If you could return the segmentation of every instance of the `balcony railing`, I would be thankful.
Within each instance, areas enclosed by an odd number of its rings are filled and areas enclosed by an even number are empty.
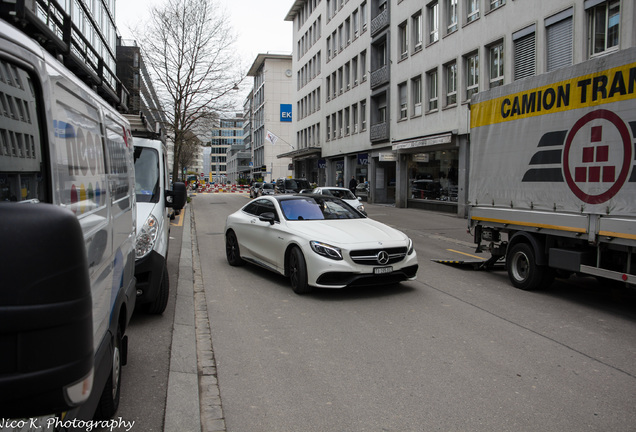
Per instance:
[[[371,72],[371,76],[370,85],[372,89],[384,84],[388,83],[390,80],[390,70],[387,64],[378,69]]]
[[[388,8],[372,19],[371,24],[371,35],[372,37],[382,30],[389,26],[390,22],[390,17]]]
[[[385,141],[389,139],[389,134],[390,128],[388,122],[384,122],[382,123],[378,123],[371,126],[370,131],[370,139],[372,142]]]

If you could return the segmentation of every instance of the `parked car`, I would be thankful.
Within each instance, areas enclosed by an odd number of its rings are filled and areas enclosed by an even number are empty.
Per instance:
[[[305,179],[295,179],[281,178],[276,181],[275,189],[276,193],[287,194],[300,193],[304,189],[311,189],[310,183]]]
[[[264,183],[260,182],[253,182],[249,189],[250,198],[256,198],[257,196],[258,190],[262,185]]]
[[[368,196],[369,192],[369,188],[368,183],[360,183],[356,186],[356,190],[355,195],[358,197],[364,197]]]
[[[341,199],[366,216],[367,214],[365,210],[364,206],[361,202],[360,198],[356,197],[349,189],[342,187],[318,187],[313,190],[312,193],[333,196]]]
[[[263,183],[257,192],[257,197],[259,197],[265,195],[273,195],[275,192],[275,187],[273,183]]]
[[[316,194],[292,195],[268,195],[251,201],[226,219],[225,232],[226,258],[230,265],[239,266],[249,262],[290,278],[293,291],[298,294],[308,293],[317,288],[338,288],[396,283],[416,278],[418,267],[417,257],[411,239],[398,230],[366,217],[338,198]]]

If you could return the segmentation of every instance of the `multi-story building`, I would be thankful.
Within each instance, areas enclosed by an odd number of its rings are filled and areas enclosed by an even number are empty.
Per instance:
[[[116,53],[117,65],[117,75],[123,84],[129,92],[129,107],[127,116],[131,124],[133,135],[150,137],[166,141],[166,116],[155,90],[149,72],[146,67],[140,48],[135,41],[119,39]]]
[[[251,97],[251,115],[249,119],[251,130],[251,142],[252,166],[251,179],[261,178],[270,182],[282,177],[288,177],[292,175],[306,177],[303,172],[294,172],[291,166],[291,158],[285,154],[296,149],[292,137],[292,103],[294,94],[291,56],[278,54],[259,54],[246,75],[253,77],[254,82]]]
[[[636,42],[634,1],[625,0],[589,0],[574,2],[569,0],[433,0],[422,2],[403,0],[296,0],[285,19],[293,21],[293,71],[298,81],[295,101],[300,108],[294,124],[298,147],[320,148],[320,156],[316,156],[315,169],[325,169],[324,183],[330,185],[355,175],[360,182],[365,178],[370,182],[370,201],[394,203],[399,207],[423,207],[464,215],[470,157],[470,100],[473,93],[550,71],[614,51],[634,46]],[[435,185],[433,194],[414,194],[411,187],[415,180],[429,181]]]
[[[80,0],[70,1],[25,1],[1,2],[0,15],[9,22],[19,23],[21,29],[39,41],[48,51],[57,56],[65,66],[92,88],[110,104],[125,112],[128,104],[128,94],[116,75],[116,48],[117,36],[115,20],[115,0]]]
[[[225,183],[229,180],[235,182],[238,178],[238,169],[239,165],[243,170],[245,155],[238,156],[232,153],[237,151],[243,147],[243,115],[240,113],[233,118],[223,118],[219,119],[217,125],[210,130],[204,144],[202,156],[202,172],[208,181]],[[228,164],[229,154],[235,165],[231,168],[232,164]]]

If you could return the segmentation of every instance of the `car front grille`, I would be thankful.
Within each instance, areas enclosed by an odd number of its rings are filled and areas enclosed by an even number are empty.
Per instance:
[[[407,247],[399,247],[397,248],[373,249],[350,251],[350,257],[355,263],[365,265],[389,265],[400,261],[405,258],[407,251]],[[386,260],[386,255],[388,255],[388,261],[384,262],[381,258],[384,256]]]

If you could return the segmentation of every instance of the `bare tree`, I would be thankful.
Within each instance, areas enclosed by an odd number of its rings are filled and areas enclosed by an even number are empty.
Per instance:
[[[136,32],[146,63],[152,71],[153,79],[159,81],[155,85],[168,119],[167,128],[174,138],[174,155],[173,178],[180,178],[181,154],[188,145],[188,131],[193,131],[213,118],[215,113],[231,111],[235,108],[231,96],[244,75],[237,65],[236,52],[232,49],[235,39],[226,14],[220,7],[217,0],[170,0],[162,6],[152,8],[150,21],[142,33]]]

